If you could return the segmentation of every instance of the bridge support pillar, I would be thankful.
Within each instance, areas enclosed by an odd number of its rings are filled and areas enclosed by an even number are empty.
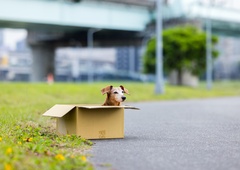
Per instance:
[[[54,63],[55,47],[48,44],[44,44],[44,43],[42,44],[38,44],[30,45],[30,47],[32,54],[33,59],[31,77],[31,81],[34,82],[39,82],[46,81],[47,75],[51,73],[52,74],[54,75]]]

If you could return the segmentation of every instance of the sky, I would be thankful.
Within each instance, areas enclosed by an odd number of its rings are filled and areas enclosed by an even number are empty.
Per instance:
[[[23,39],[26,38],[27,34],[27,31],[23,29],[4,29],[3,32],[4,32],[3,39],[4,45],[8,47],[12,50],[14,50],[16,47],[16,42],[18,42],[18,41]]]

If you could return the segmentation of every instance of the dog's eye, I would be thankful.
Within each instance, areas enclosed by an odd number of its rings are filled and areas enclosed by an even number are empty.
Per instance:
[[[122,93],[125,93],[123,90]]]
[[[114,92],[114,94],[118,94],[118,92]]]

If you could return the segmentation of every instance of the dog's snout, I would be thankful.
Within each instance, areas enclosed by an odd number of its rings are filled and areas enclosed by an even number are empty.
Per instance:
[[[122,96],[122,97],[123,102],[126,98],[125,96]]]

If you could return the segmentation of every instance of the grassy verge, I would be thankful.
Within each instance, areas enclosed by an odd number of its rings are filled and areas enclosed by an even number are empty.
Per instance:
[[[76,136],[59,136],[55,134],[54,125],[54,120],[41,116],[45,111],[57,103],[103,103],[105,96],[101,95],[100,90],[104,87],[111,84],[115,86],[121,85],[117,82],[110,83],[108,82],[102,82],[96,83],[90,85],[86,83],[79,84],[67,83],[58,83],[51,85],[43,83],[34,84],[30,83],[0,83],[1,94],[0,97],[0,159],[0,169],[7,169],[5,170],[17,169],[21,170],[30,169],[93,169],[92,165],[88,162],[84,150],[93,144],[89,141]],[[124,82],[120,83],[127,88],[131,94],[127,99],[127,102],[149,101],[160,100],[171,100],[182,99],[201,98],[227,96],[240,96],[240,82],[219,82],[214,84],[212,90],[208,91],[203,83],[197,88],[170,86],[166,86],[164,95],[154,95],[154,84],[150,83],[136,83]]]

